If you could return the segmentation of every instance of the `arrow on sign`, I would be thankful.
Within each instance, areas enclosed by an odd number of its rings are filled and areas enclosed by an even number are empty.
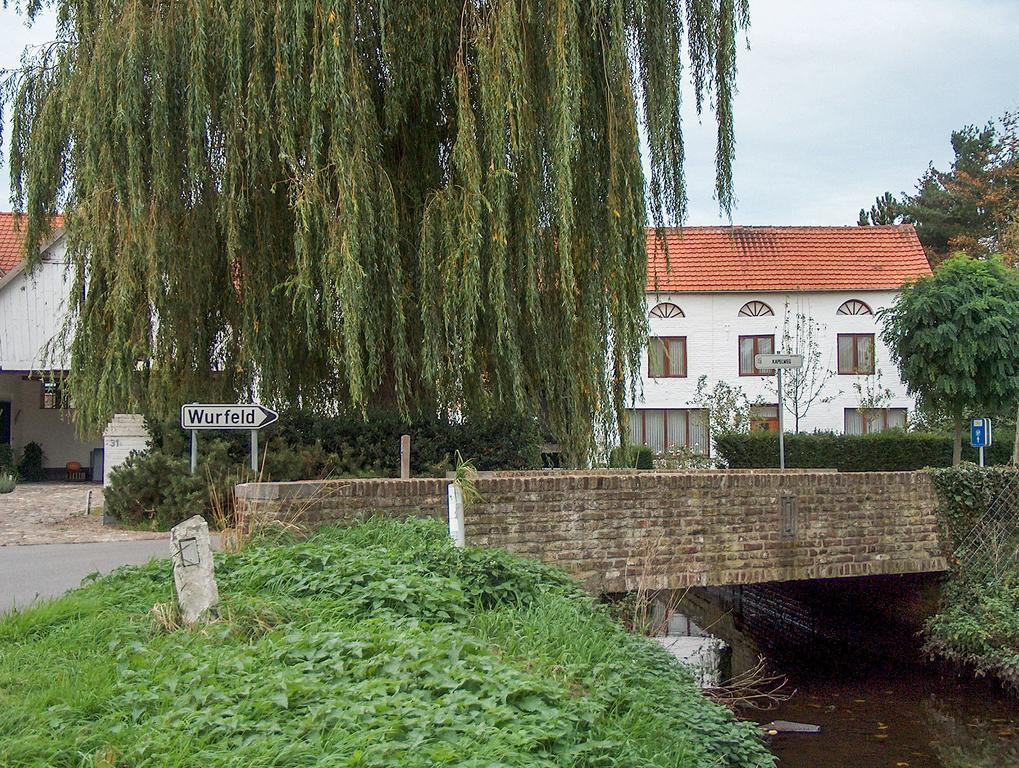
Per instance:
[[[181,405],[181,428],[189,430],[257,430],[278,420],[278,413],[259,404],[194,404]]]

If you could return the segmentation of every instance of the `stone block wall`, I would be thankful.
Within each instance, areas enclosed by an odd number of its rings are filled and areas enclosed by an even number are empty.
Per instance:
[[[933,486],[925,473],[747,472],[590,472],[483,475],[476,482],[483,499],[467,510],[465,522],[467,545],[498,547],[564,568],[595,591],[627,591],[642,583],[658,589],[943,570],[946,566],[939,550]],[[446,479],[418,479],[246,484],[237,488],[241,516],[296,517],[315,525],[350,522],[374,513],[399,517],[428,516],[446,520]]]

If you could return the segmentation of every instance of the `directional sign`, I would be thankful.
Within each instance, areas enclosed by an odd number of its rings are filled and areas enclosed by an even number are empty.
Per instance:
[[[755,368],[758,370],[779,369],[797,369],[803,367],[803,355],[757,354],[754,359]]]
[[[992,436],[991,419],[987,418],[975,418],[971,420],[971,446],[975,448],[980,448],[989,447],[992,443]]]
[[[181,427],[188,430],[257,430],[278,420],[278,413],[259,404],[194,404],[181,405]]]

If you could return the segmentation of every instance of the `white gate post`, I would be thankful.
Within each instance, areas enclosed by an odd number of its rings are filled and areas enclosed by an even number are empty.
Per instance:
[[[455,483],[449,483],[448,488],[448,509],[449,533],[455,547],[461,548],[465,546],[464,501],[462,489]]]

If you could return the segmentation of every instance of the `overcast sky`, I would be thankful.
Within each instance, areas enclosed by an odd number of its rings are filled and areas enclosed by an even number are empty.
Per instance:
[[[950,159],[949,132],[970,123],[982,124],[1019,105],[1019,0],[751,0],[750,50],[740,51],[739,91],[735,107],[737,150],[735,182],[738,201],[732,222],[739,224],[854,224],[859,209],[885,190],[911,190],[930,160],[943,167]],[[685,126],[688,148],[689,224],[711,224],[721,222],[713,196],[714,130],[710,114],[699,125],[691,106]],[[50,15],[28,30],[11,8],[0,10],[0,68],[15,66],[23,47],[52,39],[54,24]],[[0,200],[6,201],[8,186],[6,158],[9,125],[4,128],[4,162],[0,168]]]

